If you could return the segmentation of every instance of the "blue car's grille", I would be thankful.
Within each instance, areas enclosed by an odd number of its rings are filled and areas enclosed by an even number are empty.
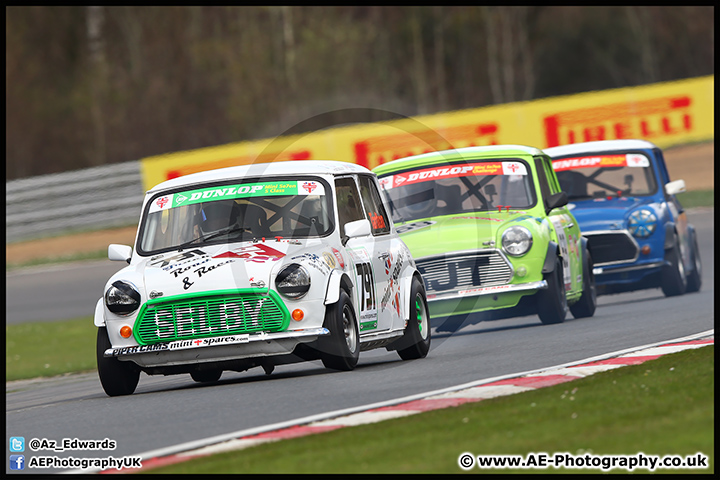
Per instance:
[[[635,261],[638,256],[638,248],[637,244],[632,238],[628,232],[624,231],[610,232],[596,233],[588,232],[583,234],[588,238],[588,248],[592,257],[595,266],[599,266],[630,262]]]

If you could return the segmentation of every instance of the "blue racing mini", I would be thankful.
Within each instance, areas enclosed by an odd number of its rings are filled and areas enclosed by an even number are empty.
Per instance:
[[[598,295],[650,288],[661,288],[666,297],[701,290],[701,261],[694,227],[690,224],[676,194],[686,191],[684,180],[670,180],[661,149],[649,142],[641,140],[607,140],[581,143],[544,149],[551,158],[561,187],[568,195],[572,211],[584,235],[588,240],[588,248],[593,261]]]

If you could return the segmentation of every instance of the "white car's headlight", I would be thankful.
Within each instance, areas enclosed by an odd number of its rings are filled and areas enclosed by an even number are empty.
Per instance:
[[[512,226],[504,231],[502,235],[501,241],[503,249],[507,254],[514,256],[521,256],[528,252],[532,245],[532,234],[526,227],[520,226]]]
[[[300,299],[307,293],[310,287],[311,281],[309,273],[305,268],[298,264],[293,263],[282,268],[275,279],[276,289],[283,295],[291,299]]]
[[[105,303],[108,309],[112,312],[119,315],[128,315],[138,309],[140,305],[141,296],[135,286],[128,282],[116,281],[108,289],[105,294]]]
[[[650,209],[641,209],[633,212],[628,219],[628,229],[633,236],[640,238],[645,238],[650,236],[655,230],[657,226],[657,217]]]

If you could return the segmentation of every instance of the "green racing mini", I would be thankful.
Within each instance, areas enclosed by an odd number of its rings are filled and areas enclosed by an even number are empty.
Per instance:
[[[561,189],[549,157],[538,148],[516,145],[472,147],[428,153],[391,161],[374,168],[398,232],[408,247],[424,279],[431,318],[448,317],[479,312],[486,313],[471,316],[483,320],[536,313],[544,324],[563,323],[569,308],[575,318],[593,317],[596,307],[596,294],[592,260],[576,220],[567,207],[567,196]]]

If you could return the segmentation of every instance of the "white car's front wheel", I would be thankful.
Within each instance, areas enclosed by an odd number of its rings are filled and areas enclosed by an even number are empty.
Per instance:
[[[98,372],[102,386],[107,395],[112,396],[131,395],[135,390],[139,381],[140,371],[139,367],[131,362],[122,362],[114,357],[104,357],[105,350],[112,347],[109,340],[106,327],[99,327],[97,336],[96,351]]]
[[[359,336],[358,327],[353,307],[350,298],[346,292],[341,290],[339,301],[327,307],[324,325],[330,332],[329,336],[321,338],[320,347],[321,360],[326,368],[348,371],[354,369],[359,359]]]

